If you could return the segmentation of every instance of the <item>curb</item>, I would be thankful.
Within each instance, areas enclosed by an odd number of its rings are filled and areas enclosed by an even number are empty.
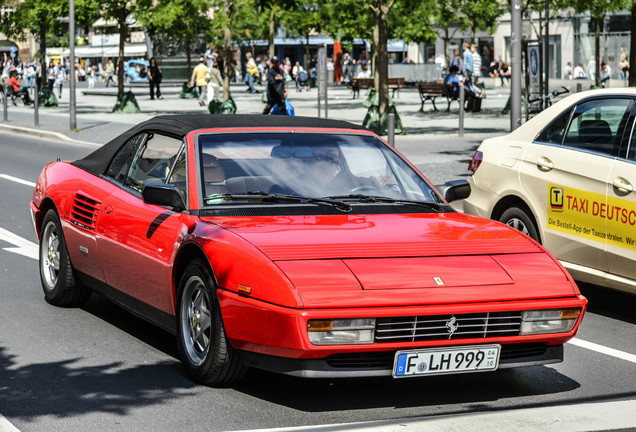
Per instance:
[[[74,139],[61,133],[38,129],[19,126],[0,124],[0,131],[15,133],[32,136],[57,140],[80,145],[97,146],[104,145]]]

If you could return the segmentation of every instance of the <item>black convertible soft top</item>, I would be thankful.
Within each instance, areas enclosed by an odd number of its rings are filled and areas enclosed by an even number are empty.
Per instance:
[[[158,116],[141,123],[120,135],[85,157],[71,163],[76,166],[96,175],[105,173],[118,150],[132,137],[141,132],[155,132],[181,139],[189,133],[200,129],[223,128],[267,128],[272,127],[307,128],[325,128],[344,129],[367,130],[364,127],[343,121],[307,117],[256,115],[203,115],[168,115]]]

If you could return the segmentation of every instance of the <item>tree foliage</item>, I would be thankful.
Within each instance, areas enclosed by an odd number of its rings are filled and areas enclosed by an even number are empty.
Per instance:
[[[40,49],[40,62],[44,70],[46,70],[46,60],[47,34],[54,26],[59,25],[58,17],[68,16],[69,6],[68,0],[25,0],[23,1],[15,0],[10,2],[5,2],[3,6],[12,8],[12,12],[3,14],[0,18],[0,30],[9,37],[13,37],[24,39],[29,32],[39,41]],[[44,86],[46,82],[46,74],[42,72],[41,83]]]

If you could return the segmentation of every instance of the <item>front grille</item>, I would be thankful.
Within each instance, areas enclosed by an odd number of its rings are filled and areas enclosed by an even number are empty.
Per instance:
[[[521,322],[521,314],[518,310],[511,312],[488,312],[484,313],[424,316],[378,318],[376,322],[375,343],[414,342],[442,340],[451,340],[461,338],[487,338],[519,335]]]

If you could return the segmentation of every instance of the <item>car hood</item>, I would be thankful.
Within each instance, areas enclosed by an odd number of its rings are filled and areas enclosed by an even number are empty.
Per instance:
[[[255,246],[281,269],[296,288],[306,307],[334,307],[354,303],[358,306],[420,304],[512,300],[572,296],[574,291],[563,268],[541,246],[512,228],[493,221],[459,213],[438,214],[298,216],[289,217],[217,218],[209,221],[232,231]]]

